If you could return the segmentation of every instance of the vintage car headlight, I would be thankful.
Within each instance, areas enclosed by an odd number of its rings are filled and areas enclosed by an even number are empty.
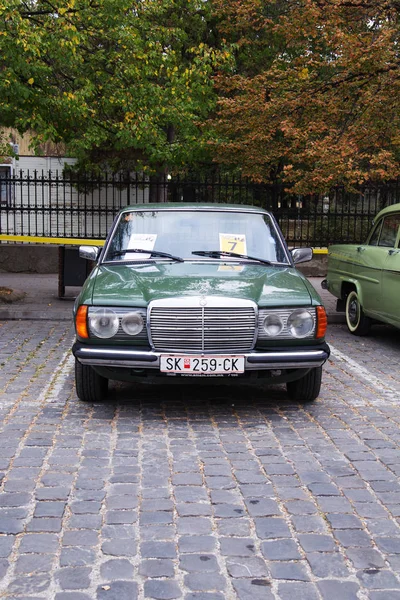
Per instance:
[[[135,336],[139,334],[143,329],[144,325],[144,321],[142,315],[138,312],[129,312],[123,316],[121,322],[121,326],[125,333],[131,336]]]
[[[106,308],[100,308],[89,313],[89,327],[91,332],[96,336],[102,338],[111,338],[116,334],[119,328],[119,319],[117,315],[113,310]]]
[[[287,308],[279,309],[275,308],[259,310],[258,325],[258,340],[284,340],[308,338],[315,338],[317,319],[315,306],[305,308]]]
[[[274,337],[279,335],[282,331],[284,327],[284,323],[280,315],[272,313],[266,316],[263,322],[263,327],[265,332],[268,336],[272,336]]]
[[[307,310],[303,309],[295,309],[291,314],[288,319],[287,324],[288,329],[293,336],[297,338],[302,338],[307,336],[313,331],[314,325],[314,320],[311,314]]]

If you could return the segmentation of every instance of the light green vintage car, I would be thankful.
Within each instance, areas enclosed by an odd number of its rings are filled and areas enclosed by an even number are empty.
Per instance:
[[[375,219],[365,244],[349,245],[334,245],[329,248],[327,278],[323,286],[339,299],[338,304],[338,310],[345,310],[347,327],[352,334],[359,335],[367,335],[371,325],[374,321],[384,322],[400,328],[400,204],[395,204],[382,210]]]
[[[324,339],[327,321],[320,297],[305,277],[295,268],[295,264],[312,258],[312,250],[303,248],[289,251],[278,225],[271,214],[260,208],[240,205],[152,204],[129,206],[120,212],[101,251],[95,247],[81,247],[81,256],[97,262],[74,305],[77,338],[73,350],[76,361],[76,387],[79,398],[87,402],[105,398],[109,379],[142,382],[156,378],[160,381],[177,381],[183,377],[203,377],[214,383],[225,381],[272,383],[286,383],[289,396],[299,402],[313,401],[320,392],[322,366],[330,354]]]

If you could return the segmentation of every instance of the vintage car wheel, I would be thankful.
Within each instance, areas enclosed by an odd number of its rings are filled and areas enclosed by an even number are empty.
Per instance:
[[[80,400],[87,402],[101,402],[106,398],[108,389],[108,379],[101,376],[91,367],[86,365],[81,364],[78,360],[75,360],[75,375],[76,391]]]
[[[291,399],[301,403],[314,401],[318,396],[320,391],[322,375],[322,367],[318,367],[310,370],[304,377],[286,384],[288,394]]]
[[[346,301],[346,307],[345,311],[346,317],[346,323],[349,330],[352,334],[361,336],[363,335],[367,335],[370,329],[371,321],[364,313],[356,290],[352,290],[348,295]]]

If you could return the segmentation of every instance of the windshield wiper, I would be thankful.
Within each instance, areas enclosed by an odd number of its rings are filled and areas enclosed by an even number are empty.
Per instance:
[[[131,248],[121,251],[116,251],[112,253],[111,257],[122,256],[128,253],[136,253],[147,254],[151,256],[166,258],[179,262],[184,262],[184,259],[180,257],[172,255],[171,254],[159,251],[141,249],[139,248]]]
[[[226,256],[227,257],[239,258],[251,260],[255,261],[260,262],[267,265],[272,265],[271,261],[266,260],[256,257],[251,256],[227,251],[212,250],[210,251],[193,251],[192,254],[200,256],[205,256],[213,258],[218,258]]]

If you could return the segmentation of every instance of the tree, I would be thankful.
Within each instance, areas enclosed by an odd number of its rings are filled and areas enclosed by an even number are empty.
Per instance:
[[[209,3],[198,0],[66,0],[0,0],[0,45],[1,55],[0,106],[1,124],[35,132],[35,144],[49,141],[66,143],[69,155],[78,157],[80,167],[120,169],[147,168],[152,172],[161,172],[200,158],[206,150],[199,142],[202,135],[200,125],[216,102],[210,76],[217,63],[224,59],[224,51],[215,50]]]
[[[222,164],[237,165],[244,174],[260,181],[286,181],[298,193],[324,192],[332,185],[343,182],[348,188],[367,180],[383,180],[397,177],[400,173],[400,109],[399,3],[393,0],[215,0],[221,28],[234,53],[235,63],[217,74],[216,83],[219,95],[218,110],[208,122],[212,132],[209,142],[215,157]]]

